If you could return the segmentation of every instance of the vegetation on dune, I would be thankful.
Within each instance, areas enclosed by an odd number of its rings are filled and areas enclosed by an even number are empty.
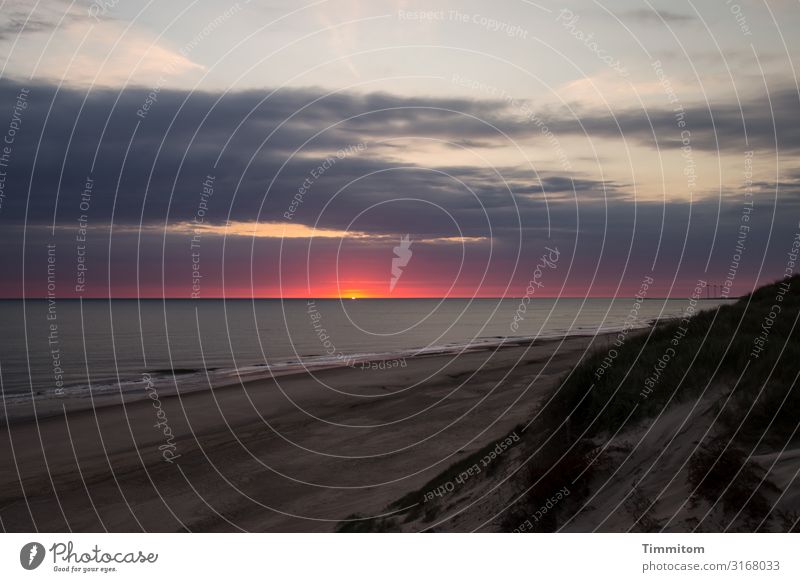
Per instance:
[[[594,436],[605,431],[614,431],[630,416],[629,422],[656,415],[669,403],[696,397],[711,387],[722,384],[734,389],[733,402],[723,414],[724,425],[731,436],[740,422],[746,422],[736,438],[739,444],[754,443],[763,436],[766,444],[783,446],[788,440],[796,438],[797,418],[794,413],[800,403],[800,392],[793,390],[800,360],[800,330],[796,324],[800,306],[800,275],[784,281],[763,287],[733,304],[696,314],[685,324],[678,320],[656,326],[651,333],[633,336],[620,348],[612,366],[599,379],[595,373],[608,353],[604,350],[598,351],[576,368],[553,399],[550,416],[554,418],[570,418],[573,432]],[[667,354],[670,358],[665,366],[658,364]],[[765,335],[765,327],[769,329],[764,342],[759,341]],[[777,314],[772,308],[776,305],[781,309]],[[752,355],[756,346],[762,351]],[[651,390],[649,384],[656,378]]]
[[[374,519],[370,519],[358,514],[353,514],[338,524],[336,531],[348,533],[367,532],[386,532],[399,530],[398,520],[409,521],[420,519],[424,523],[432,522],[440,513],[442,506],[438,499],[433,500],[432,492],[442,489],[446,484],[454,482],[464,473],[487,457],[496,446],[496,442],[492,442],[480,449],[458,460],[417,490],[408,493],[390,505],[387,511],[396,512],[393,517]],[[490,463],[481,472],[485,475],[492,475],[500,463]],[[508,435],[517,435],[521,433],[523,428],[520,424],[512,430]]]
[[[655,326],[649,333],[630,336],[615,352],[612,365],[603,368],[604,359],[608,363],[609,348],[598,350],[573,370],[539,413],[538,430],[532,430],[529,446],[543,459],[562,459],[555,471],[565,483],[580,477],[585,489],[589,466],[597,468],[596,452],[588,444],[603,445],[610,436],[634,423],[655,417],[670,405],[699,398],[703,393],[724,394],[716,404],[720,415],[709,442],[702,443],[688,463],[687,480],[696,492],[696,501],[704,500],[742,518],[739,527],[746,528],[772,516],[765,496],[774,488],[764,477],[763,471],[748,459],[753,454],[768,453],[795,446],[800,439],[797,411],[800,407],[800,391],[796,388],[800,357],[800,275],[761,288],[732,304]],[[502,524],[509,529],[539,504],[552,486],[542,488],[540,484],[552,479],[545,471],[530,469],[521,491],[531,488],[513,508]],[[540,524],[540,530],[556,529],[555,514],[564,517],[570,513],[566,507],[550,516],[550,523]],[[572,500],[572,510],[581,497],[579,488]],[[641,530],[648,521],[646,514],[638,518]]]

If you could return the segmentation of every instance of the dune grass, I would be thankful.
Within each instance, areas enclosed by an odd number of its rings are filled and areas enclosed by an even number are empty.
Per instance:
[[[561,482],[567,483],[579,477],[572,505],[586,492],[591,473],[585,470],[592,455],[590,444],[604,443],[615,431],[656,416],[666,408],[718,388],[730,398],[725,405],[719,403],[720,418],[708,443],[702,443],[688,465],[687,481],[702,499],[741,516],[744,529],[772,516],[765,496],[775,488],[763,478],[763,471],[748,459],[751,454],[774,452],[797,444],[800,440],[799,427],[800,393],[795,382],[800,368],[800,275],[763,287],[731,304],[692,315],[687,321],[673,320],[657,325],[648,333],[629,336],[603,374],[596,374],[613,347],[598,350],[571,372],[541,412],[538,425],[529,430],[529,446],[540,459],[534,466],[545,467],[556,458],[560,465],[546,470],[531,468],[520,486],[527,493],[509,512],[502,525],[511,530],[523,515],[527,515]],[[559,513],[565,514],[569,508],[563,507],[538,529],[547,532],[557,528]]]
[[[673,321],[655,327],[650,334],[633,336],[620,348],[612,366],[598,379],[594,374],[608,353],[604,350],[598,351],[574,370],[552,402],[552,418],[570,418],[573,433],[585,433],[589,438],[618,428],[630,415],[629,423],[658,414],[666,405],[696,397],[710,386],[724,384],[734,390],[732,405],[722,415],[724,431],[739,444],[755,444],[760,438],[765,446],[783,446],[787,441],[797,439],[797,411],[800,404],[800,393],[794,389],[800,361],[800,330],[796,324],[800,307],[800,275],[784,281],[789,290],[780,295],[779,283],[766,286],[730,305],[696,314],[686,323],[687,332],[675,345],[671,343],[680,333],[681,322]],[[751,355],[757,339],[775,304],[782,309],[771,325],[763,350],[756,358]],[[647,380],[653,378],[657,365],[671,347],[669,363],[660,370],[657,381],[648,394]],[[740,422],[744,423],[742,429],[734,436]]]

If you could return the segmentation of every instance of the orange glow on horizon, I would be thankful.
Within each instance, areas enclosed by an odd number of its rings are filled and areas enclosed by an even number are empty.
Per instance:
[[[338,298],[343,299],[349,299],[353,300],[360,299],[369,298],[370,296],[362,291],[358,290],[344,290],[338,293]]]

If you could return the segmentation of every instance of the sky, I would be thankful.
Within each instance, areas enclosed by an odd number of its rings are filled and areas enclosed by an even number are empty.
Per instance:
[[[490,2],[317,0],[313,2],[254,1],[0,1],[0,269],[0,297],[425,297],[524,296],[531,288],[539,296],[632,296],[649,277],[652,295],[685,297],[703,280],[734,297],[793,271],[792,249],[800,229],[800,94],[795,66],[800,8],[796,2],[772,0],[561,2],[517,0]],[[542,272],[542,256],[559,258]]]

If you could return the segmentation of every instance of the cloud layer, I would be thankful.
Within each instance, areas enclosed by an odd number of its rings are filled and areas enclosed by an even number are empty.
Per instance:
[[[191,223],[199,222],[209,289],[222,293],[223,278],[238,289],[252,285],[255,261],[257,274],[286,272],[291,289],[303,289],[310,270],[317,272],[328,286],[336,276],[332,266],[344,259],[366,267],[388,252],[406,233],[419,242],[418,282],[437,275],[437,264],[464,261],[462,290],[474,284],[488,268],[494,274],[483,294],[494,294],[524,283],[526,259],[547,244],[559,244],[572,258],[573,267],[558,274],[568,289],[594,282],[607,291],[618,280],[629,286],[654,266],[662,275],[665,293],[672,278],[688,285],[707,269],[723,272],[738,229],[744,193],[741,187],[693,201],[637,199],[634,184],[538,164],[449,163],[448,150],[483,152],[542,143],[541,129],[504,101],[401,97],[388,94],[326,93],[316,88],[214,93],[134,88],[84,90],[0,81],[0,102],[13,105],[24,87],[28,95],[10,151],[0,220],[4,223],[2,260],[8,271],[20,271],[22,258],[38,262],[48,239],[69,250],[62,269],[74,271],[76,233],[85,228],[96,293],[108,293],[108,273],[119,268],[114,285],[131,293],[139,285],[181,295],[191,277]],[[787,89],[768,95],[775,118],[761,101],[684,107],[694,149],[714,151],[742,148],[792,152],[797,148],[796,97]],[[679,151],[682,143],[672,110],[626,111],[613,118],[600,111],[584,111],[578,120],[550,112],[546,124],[565,143],[585,135],[612,143],[621,134],[655,151]],[[757,205],[747,252],[764,257],[770,235],[777,245],[796,229],[797,185],[791,180],[754,182]],[[283,222],[294,232],[356,233],[360,236],[287,237],[266,236]],[[757,261],[742,282],[779,270],[781,259],[777,254],[760,274]],[[280,289],[274,275],[256,286],[268,294]],[[40,288],[43,270],[28,269],[31,289]],[[21,281],[8,281],[0,292],[20,294]],[[163,268],[141,272],[141,262]],[[464,247],[447,242],[467,237]],[[450,280],[441,280],[433,288],[449,287]],[[413,269],[403,282],[415,283]]]

